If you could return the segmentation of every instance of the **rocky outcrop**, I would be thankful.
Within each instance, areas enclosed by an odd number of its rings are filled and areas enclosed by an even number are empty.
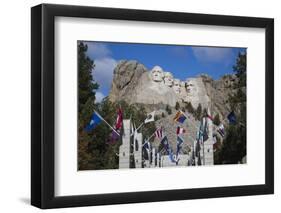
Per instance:
[[[236,85],[238,78],[234,75],[226,75],[217,80],[214,80],[210,77],[206,75],[201,75],[200,78],[201,78],[205,88],[207,96],[210,98],[210,109],[212,110],[213,114],[217,113],[219,114],[221,118],[225,118],[227,115],[231,110],[228,101],[229,96],[234,94],[236,90],[234,88],[235,83]]]
[[[114,71],[113,81],[111,91],[109,96],[109,100],[113,102],[123,100],[131,104],[135,103],[148,104],[167,104],[171,106],[175,106],[177,99],[173,90],[169,87],[165,85],[163,81],[161,82],[157,82],[153,81],[150,74],[145,66],[135,61],[120,61]]]
[[[109,95],[109,99],[113,102],[117,101],[118,100],[123,100],[130,101],[130,98],[135,95],[134,94],[135,88],[138,83],[139,80],[143,73],[147,72],[147,70],[145,66],[141,64],[136,61],[127,61],[123,60],[125,61],[120,61],[114,70],[111,90]]]
[[[124,61],[119,62],[114,71],[112,86],[109,96],[109,100],[114,102],[123,100],[130,104],[142,106],[147,112],[155,111],[158,118],[155,124],[157,128],[163,127],[170,143],[175,151],[176,149],[176,143],[177,136],[175,130],[178,126],[185,128],[188,132],[182,136],[186,143],[184,150],[188,150],[193,143],[196,137],[196,132],[200,123],[191,114],[187,113],[188,119],[182,124],[172,121],[177,111],[175,108],[177,101],[180,105],[180,108],[184,107],[189,101],[195,109],[200,103],[203,109],[209,107],[212,116],[219,114],[222,121],[230,111],[230,107],[228,101],[229,95],[234,94],[237,81],[236,75],[226,75],[217,80],[213,80],[210,76],[204,74],[191,78],[189,78],[184,81],[178,79],[174,79],[170,73],[163,71],[161,67],[156,66],[150,71],[142,64],[136,61]],[[153,146],[158,147],[160,142],[158,138],[153,141]],[[168,113],[166,110],[168,104],[172,112]]]
[[[195,109],[200,103],[203,108],[210,108],[212,115],[219,114],[223,118],[229,113],[230,109],[228,98],[230,94],[235,93],[234,85],[237,81],[237,77],[234,75],[226,75],[218,80],[214,80],[208,75],[204,74],[191,78],[189,78],[184,81],[177,79],[173,79],[173,75],[169,75],[171,86],[164,80],[168,73],[163,71],[161,67],[156,66],[150,71],[142,64],[136,61],[128,61],[124,60],[119,62],[114,71],[112,86],[108,99],[114,102],[123,100],[130,104],[141,104],[150,108],[154,106],[164,106],[169,105],[173,108],[176,104],[176,102],[180,103],[181,107],[185,107],[185,103],[190,102]],[[161,80],[161,76],[163,76],[163,80]]]

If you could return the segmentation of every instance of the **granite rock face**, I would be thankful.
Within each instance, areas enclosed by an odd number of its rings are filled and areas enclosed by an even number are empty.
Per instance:
[[[166,83],[167,72],[163,71],[161,67],[155,65],[155,70],[149,70],[142,64],[136,61],[124,61],[119,62],[115,69],[111,89],[109,96],[109,100],[113,102],[123,100],[130,104],[139,104],[145,107],[147,113],[156,110],[156,114],[159,118],[155,123],[157,128],[163,127],[168,138],[175,151],[176,147],[176,140],[177,136],[175,130],[177,126],[181,126],[187,130],[187,134],[183,135],[185,142],[185,150],[189,149],[196,137],[196,132],[199,126],[199,121],[194,118],[193,115],[187,113],[189,117],[183,125],[173,121],[173,119],[177,111],[175,108],[177,101],[182,109],[189,101],[195,109],[200,103],[203,108],[209,109],[212,117],[219,114],[222,121],[230,111],[228,100],[229,95],[234,94],[235,90],[234,85],[237,81],[237,77],[234,75],[226,75],[217,80],[213,80],[210,76],[204,74],[191,78],[189,78],[184,81],[177,79],[173,79],[172,75],[170,75],[170,82]],[[167,114],[166,107],[168,104],[171,109],[171,113]],[[159,145],[160,140],[154,139],[154,145]],[[161,82],[161,76],[163,76],[163,80]],[[172,86],[167,84],[172,82]]]
[[[115,68],[111,90],[108,98],[113,102],[123,100],[130,104],[157,105],[161,104],[173,107],[175,106],[177,101],[182,107],[189,101],[195,109],[200,103],[203,108],[209,108],[213,115],[217,113],[223,117],[230,111],[230,107],[227,101],[230,94],[234,93],[235,90],[233,86],[237,81],[237,77],[234,75],[226,75],[217,80],[213,80],[210,76],[204,74],[191,78],[189,78],[184,81],[177,79],[172,79],[174,86],[168,86],[164,80],[164,70],[163,73],[163,80],[159,82],[159,75],[156,76],[157,80],[154,79],[153,72],[148,70],[144,65],[136,61],[131,61],[121,60]],[[158,73],[156,75],[162,72],[160,67],[156,65]]]
[[[124,100],[130,104],[134,103],[149,104],[167,104],[171,106],[175,106],[177,99],[173,90],[169,87],[165,85],[163,81],[159,82],[153,81],[150,74],[145,66],[135,61],[120,61],[114,71],[112,86],[110,93],[109,98],[112,102],[120,100]]]

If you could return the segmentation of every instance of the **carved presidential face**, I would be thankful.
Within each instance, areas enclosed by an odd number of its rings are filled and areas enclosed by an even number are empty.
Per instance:
[[[160,82],[163,81],[164,74],[162,68],[160,66],[157,66],[153,67],[153,68],[151,72],[152,76],[152,80],[156,82]]]
[[[180,83],[181,87],[185,89],[186,85],[186,82],[182,81]]]
[[[173,75],[169,72],[165,72],[164,77],[164,81],[165,85],[169,86],[170,87],[174,86],[173,85]]]
[[[187,92],[193,93],[197,90],[196,89],[194,82],[191,80],[187,80],[186,85]]]
[[[179,92],[180,94],[181,89],[180,80],[178,79],[174,79],[173,90],[176,91],[174,92],[178,94]]]

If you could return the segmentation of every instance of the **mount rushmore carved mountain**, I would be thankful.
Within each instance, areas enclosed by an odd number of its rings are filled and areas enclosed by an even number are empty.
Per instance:
[[[210,108],[212,114],[218,113],[221,116],[225,116],[229,111],[228,98],[230,94],[234,93],[233,86],[237,79],[236,75],[225,75],[218,80],[214,80],[209,76],[204,74],[183,80],[173,78],[172,72],[164,71],[160,66],[156,66],[150,71],[142,64],[136,61],[131,61],[123,60],[119,62],[114,70],[111,90],[109,94],[109,100],[113,102],[123,100],[130,104],[159,105],[167,105],[174,107],[177,102],[182,106],[189,102],[190,102],[195,109],[200,103],[203,109],[206,108]]]
[[[235,92],[234,85],[237,80],[236,75],[226,75],[217,80],[213,80],[210,76],[203,74],[183,80],[175,79],[171,72],[165,71],[159,66],[155,66],[152,70],[148,70],[144,65],[136,61],[123,60],[119,62],[114,70],[111,90],[109,94],[109,101],[116,102],[123,100],[129,104],[140,105],[144,106],[147,112],[156,111],[158,118],[155,123],[157,128],[163,127],[171,145],[175,150],[176,146],[176,134],[175,129],[179,126],[184,128],[188,128],[188,134],[184,134],[185,145],[187,150],[189,145],[191,145],[196,137],[196,132],[199,126],[199,122],[192,114],[188,114],[188,122],[182,124],[176,123],[172,120],[177,111],[176,106],[180,109],[184,109],[189,102],[195,110],[201,103],[202,109],[209,109],[212,117],[217,114],[222,118],[226,117],[230,110],[228,100],[229,96]],[[155,138],[154,143],[155,147],[159,145],[159,141]],[[167,111],[167,107],[171,110],[169,114]]]

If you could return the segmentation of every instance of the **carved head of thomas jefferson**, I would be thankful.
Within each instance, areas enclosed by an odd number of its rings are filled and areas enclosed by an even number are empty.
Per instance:
[[[174,92],[177,94],[179,94],[181,90],[181,86],[180,81],[179,79],[174,79],[173,88]]]
[[[169,72],[165,72],[164,75],[164,81],[165,85],[168,85],[166,86],[172,87],[173,85],[173,80],[174,82],[173,77],[173,75]]]

